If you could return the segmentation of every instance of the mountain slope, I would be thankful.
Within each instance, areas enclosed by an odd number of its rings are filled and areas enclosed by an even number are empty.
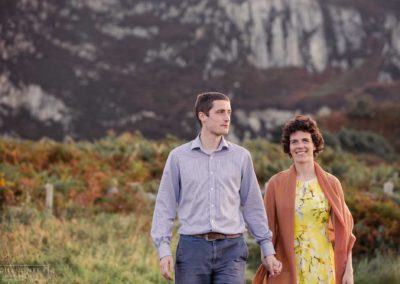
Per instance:
[[[169,133],[185,138],[192,137],[196,131],[195,121],[191,112],[196,94],[206,90],[219,90],[233,97],[233,106],[248,118],[251,110],[263,112],[271,108],[316,112],[322,105],[339,110],[346,104],[347,97],[373,83],[379,83],[386,101],[398,101],[398,92],[387,91],[394,88],[400,91],[400,26],[399,17],[400,5],[397,0],[379,3],[375,1],[311,0],[187,1],[169,1],[75,0],[64,2],[44,0],[3,0],[0,4],[0,133],[36,139],[45,136],[60,139],[67,135],[77,139],[102,137],[109,128],[117,131],[140,130],[147,136],[157,138]],[[243,137],[249,125],[241,123],[240,117],[234,117],[234,130],[238,137]],[[265,120],[270,121],[276,118],[267,116]],[[255,116],[256,124],[263,122]]]

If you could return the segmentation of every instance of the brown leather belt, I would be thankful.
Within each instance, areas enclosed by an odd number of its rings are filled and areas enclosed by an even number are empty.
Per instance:
[[[242,234],[241,233],[235,234],[225,234],[213,232],[208,233],[202,234],[190,235],[195,237],[204,239],[208,241],[220,240],[227,239],[232,239],[237,238],[242,236]]]

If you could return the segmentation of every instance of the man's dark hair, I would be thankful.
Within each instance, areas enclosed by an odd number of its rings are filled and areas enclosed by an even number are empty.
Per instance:
[[[210,110],[213,106],[213,102],[217,100],[221,100],[230,101],[228,96],[224,94],[217,92],[205,92],[207,93],[202,93],[197,96],[197,99],[195,105],[195,115],[201,127],[202,125],[198,115],[200,111],[201,112],[202,112],[208,116]]]
[[[297,131],[307,132],[311,134],[312,141],[316,149],[312,152],[315,158],[319,153],[323,151],[324,147],[324,141],[319,129],[315,120],[314,120],[308,116],[304,115],[297,115],[286,123],[283,128],[282,131],[281,143],[283,147],[284,152],[288,154],[291,158],[290,149],[290,136]]]

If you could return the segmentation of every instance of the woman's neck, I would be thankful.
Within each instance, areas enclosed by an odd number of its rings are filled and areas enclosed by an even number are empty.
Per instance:
[[[297,174],[297,180],[303,181],[307,181],[315,178],[316,176],[315,172],[314,163],[295,163],[295,166]]]

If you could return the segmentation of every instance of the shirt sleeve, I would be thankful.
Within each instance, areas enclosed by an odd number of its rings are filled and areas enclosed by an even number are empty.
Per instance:
[[[250,233],[256,240],[259,245],[260,245],[263,256],[267,256],[275,254],[275,251],[272,242],[272,232],[269,230],[267,217],[263,203],[261,192],[259,186],[254,170],[253,164],[250,153],[247,152],[244,159],[242,171],[242,177],[240,190],[241,204],[244,219]]]
[[[179,198],[180,185],[179,180],[179,175],[178,162],[173,150],[169,156],[166,163],[161,180],[159,190],[157,195],[151,230],[151,236],[156,247],[160,258],[168,255],[172,255],[170,247],[173,223],[176,217],[177,206]]]

